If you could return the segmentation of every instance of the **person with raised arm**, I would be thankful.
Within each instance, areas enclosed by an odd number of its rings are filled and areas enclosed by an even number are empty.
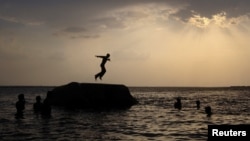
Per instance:
[[[96,55],[97,58],[102,58],[102,61],[100,65],[101,69],[101,72],[100,72],[95,75],[95,80],[97,80],[98,76],[101,81],[102,79],[102,78],[106,72],[106,70],[105,65],[107,61],[110,61],[110,57],[109,59],[110,55],[111,54],[107,53],[106,56],[100,56]]]

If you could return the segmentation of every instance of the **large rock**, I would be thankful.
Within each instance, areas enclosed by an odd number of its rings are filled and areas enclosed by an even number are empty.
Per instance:
[[[68,107],[86,108],[111,109],[120,109],[129,108],[134,105],[138,103],[138,101],[131,95],[129,89],[124,85],[112,84],[108,84],[86,83],[81,83],[73,82],[66,85],[59,86],[48,92],[47,99],[48,97],[51,104],[52,105],[54,105]]]

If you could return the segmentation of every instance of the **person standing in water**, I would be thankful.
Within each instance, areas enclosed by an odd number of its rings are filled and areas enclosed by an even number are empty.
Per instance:
[[[41,101],[41,97],[40,96],[36,96],[36,103],[33,104],[33,109],[36,114],[40,113],[42,109],[43,103]]]
[[[17,101],[15,106],[16,106],[17,113],[15,114],[16,118],[23,118],[23,112],[25,108],[25,99],[24,94],[19,94],[18,97],[18,101]]]
[[[102,58],[102,61],[100,67],[101,65],[101,72],[97,73],[95,76],[95,81],[99,76],[99,78],[101,81],[103,76],[106,72],[106,70],[105,65],[107,61],[110,61],[110,57],[109,59],[110,55],[111,54],[107,53],[106,56],[95,56],[98,58]]]

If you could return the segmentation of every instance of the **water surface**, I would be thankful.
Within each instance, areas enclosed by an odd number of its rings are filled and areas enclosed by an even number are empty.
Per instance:
[[[115,140],[130,141],[184,141],[205,141],[207,138],[207,125],[212,124],[250,124],[250,90],[246,89],[212,88],[180,88],[158,87],[130,87],[131,94],[139,100],[139,104],[134,106],[127,110],[105,111],[97,111],[74,109],[64,109],[56,107],[52,107],[52,118],[44,118],[33,113],[32,106],[35,101],[35,97],[39,95],[44,99],[47,91],[54,87],[0,87],[0,140],[8,140],[12,141],[19,140],[41,140],[45,141],[56,140],[75,140],[84,141],[88,140],[107,141]],[[24,119],[15,119],[14,115],[16,111],[15,106],[18,93],[24,93],[26,100],[26,107],[24,115]],[[181,97],[183,107],[180,111],[172,107],[176,97]],[[206,115],[203,108],[208,105],[210,105],[214,114],[209,119]],[[198,98],[201,102],[201,108],[197,111],[195,102]]]

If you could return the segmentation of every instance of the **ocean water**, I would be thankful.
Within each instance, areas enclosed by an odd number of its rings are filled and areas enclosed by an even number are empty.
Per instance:
[[[44,99],[48,90],[52,90],[54,87],[0,87],[0,140],[3,141],[7,140],[12,141],[22,140],[29,141],[79,141],[111,141],[115,140],[122,141],[199,141],[207,141],[207,125],[232,124],[250,124],[250,89],[214,88],[204,88],[152,87],[129,87],[131,94],[138,99],[139,104],[133,106],[127,110],[101,111],[96,111],[76,109],[64,109],[57,107],[52,107],[52,118],[43,118],[33,113],[32,107],[36,96],[39,95]],[[15,112],[16,114],[15,104],[17,97],[21,93],[25,94],[26,104],[26,108],[24,114],[24,119],[15,119]],[[174,109],[173,105],[176,97],[181,97],[182,101],[182,110]],[[211,105],[213,114],[210,118],[206,116],[204,109],[207,105]],[[195,101],[199,99],[201,103],[201,108],[197,111]]]

